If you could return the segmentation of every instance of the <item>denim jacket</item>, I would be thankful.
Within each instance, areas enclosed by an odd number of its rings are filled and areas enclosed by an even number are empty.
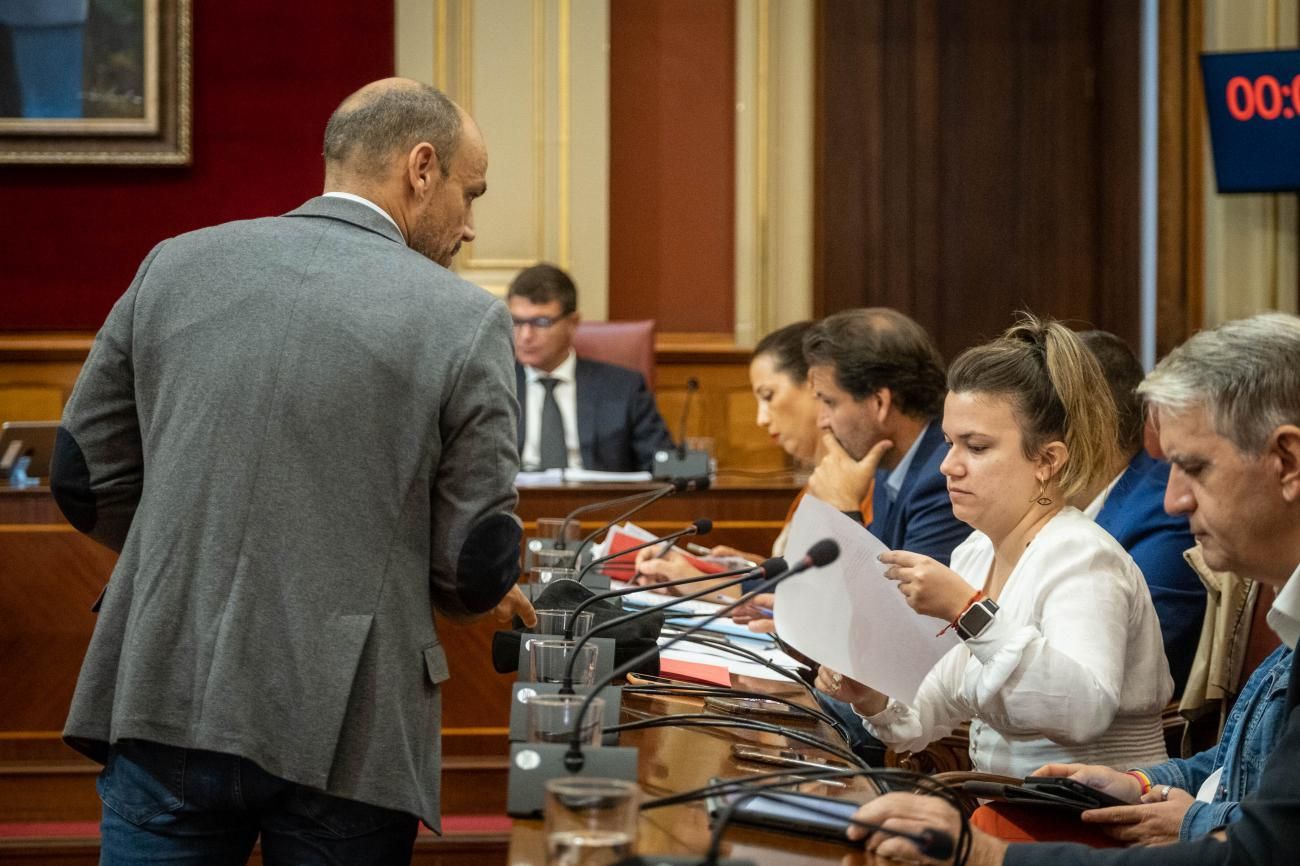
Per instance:
[[[1180,840],[1186,841],[1198,838],[1240,818],[1240,801],[1257,788],[1265,762],[1286,722],[1285,701],[1293,655],[1291,650],[1282,645],[1263,661],[1249,678],[1227,718],[1219,744],[1188,759],[1174,759],[1144,770],[1153,786],[1168,785],[1186,790],[1195,796],[1202,783],[1220,766],[1223,770],[1212,802],[1195,801],[1185,815],[1180,830]]]

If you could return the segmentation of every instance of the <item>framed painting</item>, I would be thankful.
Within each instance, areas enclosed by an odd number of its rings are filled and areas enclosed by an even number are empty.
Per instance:
[[[186,165],[191,161],[191,0],[0,0],[0,163]]]

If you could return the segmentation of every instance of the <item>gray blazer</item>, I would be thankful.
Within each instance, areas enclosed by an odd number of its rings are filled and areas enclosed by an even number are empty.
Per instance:
[[[53,470],[55,496],[73,524],[120,552],[79,680],[65,731],[70,744],[102,761],[107,744],[127,737],[241,755],[276,776],[360,801],[412,813],[438,828],[440,689],[449,672],[433,621],[434,609],[455,615],[482,612],[497,602],[518,574],[517,457],[511,321],[502,302],[409,249],[394,226],[362,204],[322,196],[286,216],[225,224],[164,241],[151,252],[99,333],[64,414]]]

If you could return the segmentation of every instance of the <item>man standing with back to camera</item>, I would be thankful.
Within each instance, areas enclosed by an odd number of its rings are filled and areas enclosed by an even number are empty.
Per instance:
[[[514,584],[518,573],[511,323],[503,303],[446,270],[462,242],[474,239],[471,205],[486,189],[486,149],[476,124],[441,92],[412,80],[390,79],[369,84],[346,99],[329,120],[325,137],[326,194],[281,217],[231,223],[165,240],[150,253],[103,326],[66,408],[51,474],[56,500],[75,527],[119,551],[64,731],[69,744],[106,764],[101,776],[103,863],[244,863],[259,835],[266,863],[393,863],[409,861],[419,819],[438,828],[440,686],[449,674],[432,612],[464,619],[490,611],[534,617]]]

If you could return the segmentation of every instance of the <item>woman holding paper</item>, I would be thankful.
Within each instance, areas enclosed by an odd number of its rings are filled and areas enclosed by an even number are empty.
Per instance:
[[[963,640],[929,672],[912,703],[906,705],[823,666],[816,684],[826,694],[850,703],[872,733],[896,750],[918,751],[970,719],[970,756],[976,770],[1023,777],[1046,763],[1082,763],[1124,768],[1161,762],[1166,756],[1160,718],[1173,690],[1158,623],[1143,576],[1122,546],[1065,500],[1105,471],[1116,442],[1116,409],[1095,358],[1071,331],[1058,323],[1026,318],[998,339],[963,353],[949,369],[943,429],[951,448],[942,465],[955,515],[977,530],[953,552],[951,569],[925,556],[898,550],[880,556],[913,611],[947,621]]]

